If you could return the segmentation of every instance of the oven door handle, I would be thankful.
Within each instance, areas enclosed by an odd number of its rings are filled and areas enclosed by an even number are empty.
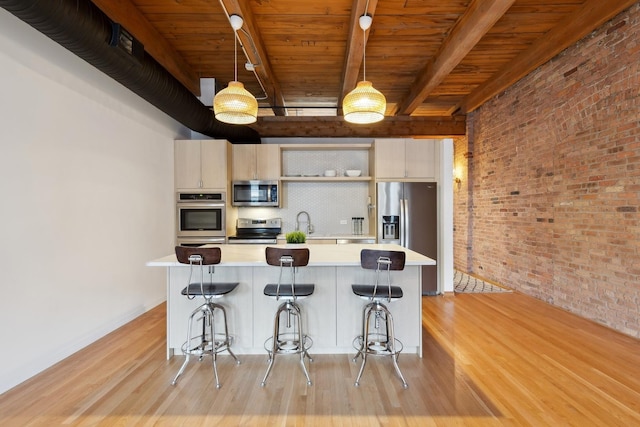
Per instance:
[[[210,201],[204,202],[182,201],[178,201],[177,204],[180,208],[200,208],[205,207],[222,208],[226,207],[224,202],[208,202]]]

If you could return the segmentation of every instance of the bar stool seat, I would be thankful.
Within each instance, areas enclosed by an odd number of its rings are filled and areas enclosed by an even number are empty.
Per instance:
[[[294,295],[291,288],[283,286],[278,291],[278,284],[267,284],[264,289],[264,295],[272,297],[276,297],[280,299],[292,298]],[[314,293],[315,287],[313,284],[295,284],[295,295],[296,299],[300,299],[311,295]]]
[[[225,307],[220,304],[214,303],[213,299],[221,298],[236,289],[239,284],[238,282],[213,282],[213,266],[221,261],[221,251],[220,247],[198,248],[176,246],[175,251],[178,262],[190,265],[188,285],[180,292],[189,299],[204,298],[204,303],[195,309],[188,318],[187,338],[181,349],[186,358],[171,384],[176,385],[178,379],[187,366],[191,356],[197,356],[201,361],[206,354],[212,356],[214,374],[217,388],[221,388],[217,368],[217,354],[226,350],[234,359],[237,365],[241,363],[231,349],[231,338],[228,332],[227,320]],[[216,332],[215,317],[220,313],[224,331]],[[198,278],[193,279],[194,271]],[[205,282],[205,275],[210,279]],[[209,271],[205,274],[205,266]],[[197,332],[193,331],[195,325]]]
[[[362,327],[362,333],[353,340],[357,353],[352,360],[356,362],[358,357],[362,357],[362,363],[354,385],[358,387],[366,364],[367,356],[371,355],[391,357],[395,370],[399,377],[404,388],[409,387],[401,372],[397,362],[398,357],[403,347],[401,342],[395,338],[395,334],[392,314],[384,303],[390,303],[403,297],[402,287],[391,284],[391,270],[404,270],[406,256],[405,252],[363,249],[361,253],[361,268],[368,270],[375,270],[374,284],[352,284],[352,290],[354,294],[368,301],[363,310]],[[386,277],[381,281],[381,275]]]
[[[201,296],[220,297],[227,294],[231,292],[238,286],[239,282],[231,282],[227,283],[204,283],[204,285],[201,289],[201,283],[194,283],[190,284],[181,291],[181,294],[185,296]]]
[[[351,286],[354,294],[365,299],[375,299],[381,301],[388,300],[390,296],[386,294],[381,296],[379,295],[379,291],[375,290],[373,285],[361,285],[355,284]],[[398,286],[391,286],[391,292],[390,297],[392,300],[402,298],[403,294],[402,288]]]
[[[311,363],[313,360],[307,351],[312,345],[312,339],[306,334],[304,329],[301,308],[297,301],[312,295],[315,289],[315,284],[296,284],[296,271],[298,267],[307,266],[309,258],[309,248],[283,248],[267,247],[265,253],[267,264],[273,266],[278,266],[280,270],[278,283],[266,285],[263,292],[266,296],[285,301],[277,308],[275,316],[272,336],[265,341],[265,350],[267,351],[269,364],[261,384],[263,388],[272,369],[276,354],[300,354],[300,363],[308,385],[312,384],[305,362],[305,356]],[[281,328],[281,316],[286,316],[285,329]],[[283,281],[283,275],[286,271],[289,275],[290,281]]]

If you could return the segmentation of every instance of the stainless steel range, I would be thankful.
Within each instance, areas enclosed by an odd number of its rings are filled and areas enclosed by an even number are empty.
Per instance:
[[[236,235],[228,237],[228,243],[233,244],[277,244],[277,236],[281,233],[282,225],[282,218],[260,219],[238,218],[236,228]]]

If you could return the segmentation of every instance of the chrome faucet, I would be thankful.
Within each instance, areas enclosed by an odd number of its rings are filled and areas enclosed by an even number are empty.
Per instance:
[[[306,230],[306,234],[312,234],[314,231],[313,225],[311,223],[310,216],[308,212],[304,211],[301,211],[297,214],[296,219],[296,230],[300,230],[300,223],[299,219],[302,214],[306,215],[306,219],[307,219],[306,223],[307,225]]]

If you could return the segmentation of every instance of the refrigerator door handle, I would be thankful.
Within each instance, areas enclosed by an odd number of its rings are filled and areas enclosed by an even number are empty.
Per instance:
[[[400,224],[399,223],[400,231],[399,229],[400,241],[400,245],[404,247],[406,247],[406,218],[405,199],[400,199],[400,214],[399,218]]]
[[[409,248],[411,242],[410,241],[411,232],[410,228],[409,215],[409,200],[407,199],[403,199],[404,207],[404,216],[405,214],[404,220],[405,224],[404,231],[405,229],[404,247]]]

